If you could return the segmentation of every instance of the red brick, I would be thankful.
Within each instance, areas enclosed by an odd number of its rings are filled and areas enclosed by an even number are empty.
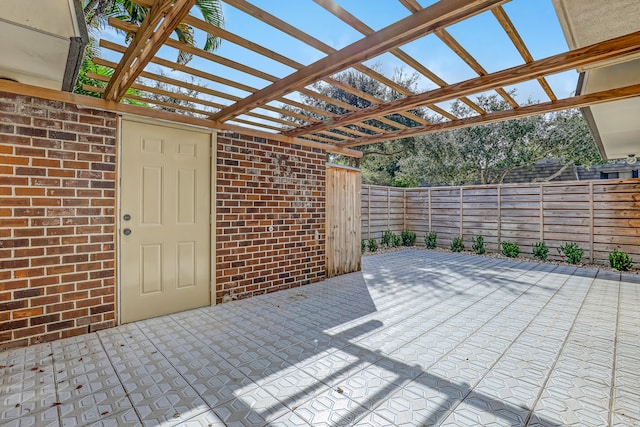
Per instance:
[[[13,319],[17,319],[42,315],[44,311],[42,307],[37,307],[35,308],[31,308],[13,311],[12,314]]]
[[[60,315],[61,314],[58,313],[54,314],[49,314],[41,316],[32,317],[28,320],[31,326],[44,325],[54,322],[58,322],[60,319]]]
[[[9,331],[27,327],[28,325],[28,320],[26,319],[20,319],[14,321],[4,322],[0,323],[0,331]]]
[[[28,337],[32,336],[36,336],[44,334],[45,330],[45,326],[35,326],[37,327],[32,327],[24,329],[16,330],[14,332],[14,337],[15,339],[19,339]]]

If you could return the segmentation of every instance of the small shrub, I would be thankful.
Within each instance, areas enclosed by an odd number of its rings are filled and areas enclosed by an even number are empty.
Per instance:
[[[362,253],[366,252],[367,245],[367,241],[363,239],[361,242],[361,251]]]
[[[456,252],[460,252],[465,249],[464,248],[464,244],[462,238],[463,237],[458,236],[453,239],[450,246],[451,251]]]
[[[578,264],[581,262],[584,252],[576,243],[572,242],[570,243],[566,243],[559,248],[562,253],[566,257],[566,261],[571,264]]]
[[[433,231],[429,231],[425,236],[425,243],[426,247],[430,249],[434,249],[436,247],[437,237],[437,233]]]
[[[378,244],[375,238],[370,238],[368,241],[368,248],[370,252],[376,252],[378,249]]]
[[[388,230],[383,232],[382,237],[380,243],[382,246],[391,247],[393,244],[395,235],[392,231]]]
[[[514,258],[518,256],[520,252],[519,244],[515,242],[505,241],[501,243],[501,251],[503,255],[508,257],[510,258]]]
[[[475,253],[479,255],[485,254],[486,250],[484,241],[484,237],[481,235],[479,235],[474,238],[472,245],[472,248]]]
[[[407,246],[414,246],[416,241],[417,236],[416,233],[406,230],[405,230],[401,232],[402,245]]]
[[[403,240],[401,236],[399,235],[395,235],[394,233],[392,240],[392,247],[397,247],[402,246],[403,242]]]
[[[542,261],[546,261],[548,257],[549,251],[544,241],[541,241],[534,244],[532,249],[532,253],[533,257]]]
[[[631,269],[632,265],[632,261],[629,255],[625,252],[614,249],[609,255],[608,259],[611,267],[617,270],[622,271],[627,271]]]

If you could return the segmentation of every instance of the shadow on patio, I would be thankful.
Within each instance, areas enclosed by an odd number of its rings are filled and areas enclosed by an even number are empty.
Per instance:
[[[296,289],[139,322],[76,338],[0,353],[1,422],[11,425],[125,425],[129,424],[248,425],[539,425],[639,423],[640,415],[632,408],[638,388],[630,389],[640,364],[637,358],[637,316],[640,297],[636,277],[561,266],[413,250],[363,258],[363,273],[355,273]]]

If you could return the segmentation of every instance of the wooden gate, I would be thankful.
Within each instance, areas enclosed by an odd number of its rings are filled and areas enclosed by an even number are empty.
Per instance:
[[[361,175],[360,170],[352,168],[331,165],[327,165],[326,178],[326,272],[327,278],[360,270],[361,266],[361,229],[360,225],[361,217]]]

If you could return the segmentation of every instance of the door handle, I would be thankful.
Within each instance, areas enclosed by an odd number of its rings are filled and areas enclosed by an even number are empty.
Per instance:
[[[128,236],[129,235],[132,233],[132,230],[128,228],[126,228],[123,230],[123,234]]]

